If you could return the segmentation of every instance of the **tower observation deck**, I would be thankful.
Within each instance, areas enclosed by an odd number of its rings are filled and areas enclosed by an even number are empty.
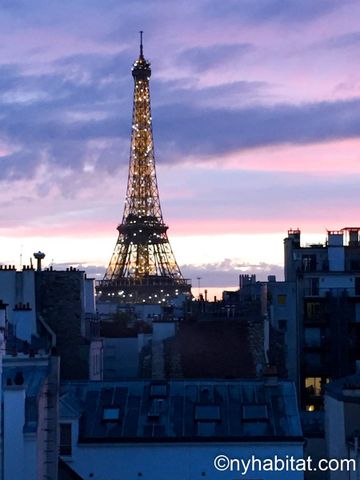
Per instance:
[[[183,278],[175,258],[167,236],[168,226],[164,223],[161,209],[156,175],[149,84],[151,73],[150,64],[144,57],[141,31],[140,44],[140,53],[132,68],[132,75],[134,79],[134,91],[130,157],[127,190],[123,218],[117,229],[119,233],[114,251],[104,277],[97,287],[97,295],[103,300],[113,300],[119,302],[133,302],[162,303],[182,293],[190,293],[191,284]]]

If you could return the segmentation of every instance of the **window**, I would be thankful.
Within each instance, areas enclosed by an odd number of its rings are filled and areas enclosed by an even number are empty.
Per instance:
[[[306,316],[308,320],[316,320],[319,318],[320,312],[320,303],[318,302],[308,302],[306,305]]]
[[[220,421],[221,419],[221,414],[219,405],[197,405],[195,408],[195,420],[199,422],[209,422]]]
[[[219,405],[209,404],[200,404],[195,406],[195,410],[194,414],[197,425],[197,431],[198,435],[205,436],[214,436],[216,432],[216,426],[221,420],[221,410]]]
[[[277,296],[278,304],[281,305],[285,305],[286,303],[286,299],[287,299],[286,295],[282,294],[280,294]]]
[[[214,436],[216,432],[216,422],[201,421],[197,421],[197,434],[201,436]]]
[[[318,396],[322,395],[323,391],[323,388],[325,384],[329,383],[330,379],[329,378],[315,377],[308,377],[306,378],[305,379],[305,387],[308,395]]]
[[[254,404],[250,405],[243,405],[242,412],[243,417],[243,421],[267,421],[269,420],[268,411],[267,405],[263,404]]]
[[[308,369],[309,373],[318,373],[322,366],[322,358],[319,352],[306,352],[304,356],[305,364],[305,368]]]
[[[71,423],[60,423],[60,437],[59,454],[65,456],[71,456],[72,452],[72,427]]]
[[[150,396],[153,397],[166,397],[168,393],[167,383],[152,383],[150,387]]]
[[[103,421],[110,422],[115,422],[119,421],[120,415],[120,409],[115,407],[105,407],[103,410]]]
[[[302,255],[302,263],[303,271],[315,271],[316,269],[316,255],[314,254],[304,254],[306,255]]]
[[[355,295],[360,295],[360,277],[355,277]]]
[[[282,331],[286,331],[287,329],[287,320],[279,320],[279,329]]]
[[[312,327],[313,328],[306,328],[305,331],[305,346],[310,347],[320,347],[322,339],[321,334],[320,328],[316,328]]]
[[[160,418],[162,407],[163,400],[161,399],[154,399],[151,404],[148,414],[148,417],[153,419],[155,420]]]
[[[309,279],[310,285],[310,295],[314,296],[318,296],[319,294],[319,278],[311,278]]]

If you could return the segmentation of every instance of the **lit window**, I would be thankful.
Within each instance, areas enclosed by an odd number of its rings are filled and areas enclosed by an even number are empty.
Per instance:
[[[305,385],[306,391],[308,395],[320,396],[323,392],[323,388],[325,384],[329,383],[330,379],[329,378],[313,377],[308,377],[306,378],[305,379]]]
[[[277,298],[279,306],[280,305],[285,305],[286,303],[286,295],[282,294],[279,294]]]

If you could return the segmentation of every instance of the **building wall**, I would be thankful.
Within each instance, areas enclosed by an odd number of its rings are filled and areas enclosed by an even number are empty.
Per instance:
[[[104,380],[112,380],[124,378],[134,378],[138,376],[139,372],[138,337],[130,337],[128,338],[102,338],[103,346],[103,370]]]
[[[353,438],[356,433],[360,435],[360,403],[354,402],[355,403],[349,402],[344,403],[344,414],[345,432],[346,438]],[[359,398],[360,391],[357,392]]]
[[[32,309],[25,309],[22,308],[14,310],[12,316],[13,328],[13,332],[16,337],[17,338],[30,343],[33,335],[36,335],[37,330],[36,319],[36,311]]]
[[[285,352],[287,377],[294,382],[298,386],[299,381],[298,340],[299,336],[297,320],[297,310],[296,287],[295,282],[268,282],[268,288],[271,300],[270,303],[270,322],[273,327],[283,332],[285,339]]]
[[[95,280],[91,278],[85,278],[84,285],[85,290],[84,295],[84,299],[85,305],[84,307],[85,313],[91,314],[95,314],[96,312],[95,295]]]
[[[89,347],[83,336],[85,317],[85,302],[84,298],[85,290],[84,284],[85,280],[85,273],[77,270],[63,271],[49,271],[36,272],[36,287],[37,309],[50,327],[56,333],[56,347],[61,359],[60,366],[62,378],[73,379],[88,379],[89,369]]]
[[[25,391],[24,386],[10,386],[4,388],[3,398],[4,452],[4,480],[16,479],[17,480],[36,480],[36,471],[31,471],[30,464],[26,465],[23,460],[25,455],[23,429],[25,422]]]
[[[22,461],[23,466],[25,473],[24,478],[31,480],[37,480],[42,478],[38,469],[37,461],[38,449],[38,442],[36,433],[32,433],[30,434],[24,434],[24,457]]]
[[[152,338],[154,342],[162,341],[163,340],[169,338],[174,337],[176,333],[177,322],[171,321],[154,321],[153,324],[153,334]]]
[[[5,357],[3,373],[7,380],[3,390],[2,400],[3,416],[3,427],[2,440],[4,463],[4,477],[0,476],[1,480],[36,480],[48,478],[57,480],[57,472],[58,452],[57,448],[58,438],[58,420],[59,416],[58,407],[59,364],[58,357],[48,357],[42,356],[32,357],[23,355],[15,357]],[[22,385],[14,384],[14,372],[24,372],[24,381]],[[13,382],[10,386],[6,384],[9,379]]]
[[[344,406],[343,402],[325,394],[325,434],[328,457],[331,458],[346,458],[347,456],[346,440],[345,435],[344,412]],[[341,472],[335,472],[338,476]],[[331,477],[336,480],[336,476]]]
[[[259,443],[248,443],[242,444],[220,442],[207,445],[203,443],[176,444],[158,444],[154,443],[146,444],[120,444],[116,445],[100,444],[82,444],[74,447],[70,465],[76,472],[84,478],[92,477],[101,480],[132,480],[138,478],[164,480],[197,480],[205,478],[212,480],[225,480],[243,478],[269,480],[279,480],[281,474],[277,472],[264,472],[243,476],[238,472],[227,472],[217,471],[213,465],[214,458],[221,454],[225,454],[231,458],[247,459],[254,455],[260,458],[270,458],[276,454],[280,457],[285,458],[292,455],[296,458],[303,458],[303,447],[299,444],[273,443],[269,444]],[[303,472],[286,472],[286,480],[299,480],[304,478]]]
[[[0,299],[9,305],[7,309],[8,320],[11,325],[17,325],[17,330],[21,336],[18,337],[24,340],[29,340],[29,336],[36,333],[35,283],[35,270],[29,270],[17,271],[14,269],[11,270],[2,268],[0,271]],[[24,305],[29,304],[30,310],[25,311],[24,315],[19,317],[19,312],[14,311],[14,306],[20,303]]]

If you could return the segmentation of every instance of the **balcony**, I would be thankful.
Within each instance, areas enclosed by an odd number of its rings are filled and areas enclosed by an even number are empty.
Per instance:
[[[360,299],[360,290],[354,287],[348,287],[326,288],[322,288],[311,286],[313,287],[304,287],[303,292],[303,296],[307,298],[326,299],[330,297],[335,298],[352,297]]]

